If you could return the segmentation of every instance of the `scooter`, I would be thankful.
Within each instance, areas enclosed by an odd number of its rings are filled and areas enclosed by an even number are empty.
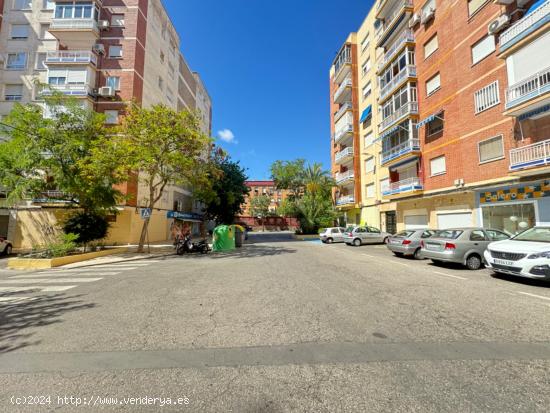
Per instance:
[[[176,244],[176,255],[183,255],[187,253],[196,253],[207,254],[211,250],[206,240],[202,240],[196,243],[192,243],[191,236],[188,235],[182,239],[179,239]]]

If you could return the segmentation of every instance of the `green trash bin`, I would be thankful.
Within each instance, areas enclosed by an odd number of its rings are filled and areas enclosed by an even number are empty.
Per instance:
[[[235,249],[235,232],[233,226],[224,225],[220,225],[214,229],[213,234],[213,251],[227,251]]]

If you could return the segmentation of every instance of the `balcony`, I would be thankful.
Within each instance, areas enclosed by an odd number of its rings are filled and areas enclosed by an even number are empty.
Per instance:
[[[353,204],[355,203],[355,199],[353,195],[345,195],[347,196],[343,196],[339,197],[336,201],[336,204],[339,206],[350,205],[348,204]]]
[[[384,24],[380,26],[378,30],[375,35],[376,37],[376,43],[378,47],[381,47],[390,37],[396,27],[398,26],[404,21],[408,22],[408,19],[406,19],[406,12],[410,11],[411,13],[413,10],[413,0],[402,0],[394,3],[397,3],[384,19]]]
[[[334,121],[337,122],[346,112],[351,111],[353,110],[352,105],[350,102],[346,102],[336,113],[334,116]]]
[[[550,66],[544,70],[539,72],[524,80],[509,87],[506,91],[506,103],[505,108],[508,110],[527,101],[541,96],[550,92]]]
[[[409,29],[403,31],[388,50],[380,58],[377,64],[377,72],[380,73],[382,69],[384,69],[399,53],[406,45],[415,41],[413,32]]]
[[[350,181],[353,181],[355,177],[354,178],[354,174],[353,170],[349,170],[341,173],[337,173],[335,176],[335,180],[338,185],[340,185]]]
[[[91,87],[87,84],[51,84],[41,89],[39,94],[43,96],[48,96],[52,94],[52,92],[60,92],[66,95],[77,97],[85,97],[92,96],[93,92]]]
[[[353,136],[353,125],[351,116],[345,116],[340,119],[336,126],[334,137],[334,142],[337,143],[341,141],[345,138]]]
[[[406,79],[411,78],[416,78],[416,65],[407,65],[396,75],[395,75],[391,81],[382,88],[380,92],[379,101],[383,101],[386,97],[390,96],[392,92],[400,86]]]
[[[384,196],[389,196],[409,193],[423,190],[423,184],[419,177],[412,177],[397,182],[393,182],[383,189],[382,194]]]
[[[550,164],[550,139],[547,140],[511,150],[510,153],[510,170],[514,171],[536,167]]]
[[[335,163],[338,164],[342,164],[347,162],[353,159],[354,155],[354,152],[353,147],[348,147],[335,154]]]
[[[352,82],[351,78],[346,78],[341,84],[334,94],[334,102],[338,104],[341,104],[345,102],[351,102],[351,98]]]
[[[403,119],[404,117],[414,115],[418,115],[418,102],[409,102],[404,105],[396,111],[382,121],[379,126],[379,132],[383,132],[387,129]]]
[[[59,42],[70,49],[81,50],[91,49],[92,45],[96,42],[99,37],[98,23],[94,18],[72,19],[54,18],[51,22],[49,30],[52,35],[59,40]]]
[[[388,164],[390,162],[409,154],[417,155],[420,151],[420,139],[410,139],[398,145],[392,147],[388,150],[382,152],[382,157],[381,164],[384,165]]]
[[[351,58],[351,47],[347,43],[342,49],[338,55],[334,62],[334,83],[341,83],[344,78],[348,76],[351,72],[352,59]]]
[[[550,22],[550,0],[548,0],[535,10],[518,21],[500,35],[500,51],[501,53],[514,45],[524,38],[549,22]]]
[[[84,64],[84,65],[91,64],[95,66],[97,65],[97,56],[93,52],[89,51],[48,51],[45,62],[46,65],[55,65],[59,64],[63,65]]]

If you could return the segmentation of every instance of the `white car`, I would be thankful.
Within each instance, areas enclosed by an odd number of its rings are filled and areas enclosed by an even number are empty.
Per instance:
[[[339,227],[333,227],[331,228],[327,228],[320,233],[319,235],[322,242],[325,243],[330,244],[340,242],[344,242],[343,235],[345,231],[345,228]]]
[[[550,281],[550,227],[534,227],[523,232],[508,240],[494,242],[490,244],[484,254],[487,266],[497,273],[507,274],[534,279],[546,280]]]
[[[1,236],[0,237],[0,256],[3,255],[10,255],[12,252],[12,243],[8,240]]]

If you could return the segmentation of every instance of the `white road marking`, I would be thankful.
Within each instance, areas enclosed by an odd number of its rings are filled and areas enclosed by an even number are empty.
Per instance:
[[[68,286],[32,286],[10,287],[0,287],[0,292],[20,292],[34,290],[38,290],[42,292],[59,292],[66,291],[73,288],[77,287],[77,285],[72,285]]]
[[[49,277],[84,277],[91,276],[95,277],[100,276],[112,276],[120,274],[120,272],[107,272],[85,273],[63,272],[58,271],[56,272],[38,273],[18,275],[9,278],[14,279],[36,278]]]
[[[49,279],[12,279],[6,280],[0,280],[0,284],[31,284],[35,283],[40,284],[50,284],[57,283],[61,284],[68,283],[83,283],[94,282],[104,279],[102,278],[77,278]]]
[[[550,300],[550,297],[538,295],[524,292],[518,292],[518,294],[520,294],[536,298],[538,298],[546,300]]]
[[[381,258],[376,256],[375,256],[362,253],[361,255],[366,256],[372,258]]]
[[[464,280],[468,280],[468,278],[457,276],[440,272],[438,272],[434,271],[433,273],[440,275],[449,277]]]
[[[410,267],[410,265],[405,263],[400,262],[395,260],[386,259],[385,261],[391,262],[393,264],[398,264],[403,266]]]

